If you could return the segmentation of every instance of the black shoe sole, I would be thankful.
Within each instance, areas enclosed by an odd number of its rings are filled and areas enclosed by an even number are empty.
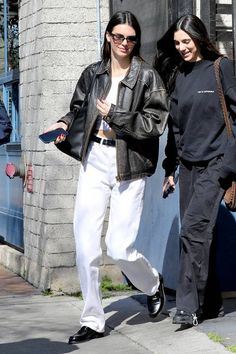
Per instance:
[[[183,319],[174,319],[173,317],[172,323],[175,324],[184,325],[193,326],[193,322],[191,320],[191,322],[186,320],[185,322]]]

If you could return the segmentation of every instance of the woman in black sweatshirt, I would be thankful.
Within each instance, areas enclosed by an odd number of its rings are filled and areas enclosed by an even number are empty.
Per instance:
[[[206,28],[200,19],[193,15],[185,15],[175,22],[157,43],[157,53],[155,65],[165,83],[170,99],[170,109],[168,137],[166,149],[166,159],[162,162],[165,170],[165,179],[163,185],[163,191],[175,189],[174,176],[179,164],[180,209],[181,223],[181,249],[179,275],[176,293],[176,313],[173,319],[173,323],[187,325],[197,325],[199,319],[218,317],[224,314],[221,295],[215,272],[215,256],[214,229],[220,202],[229,183],[236,175],[236,139],[228,140],[218,94],[214,69],[214,61],[221,55],[210,41]],[[233,131],[236,133],[236,80],[233,73],[233,67],[230,61],[224,57],[220,64],[220,74],[227,106],[231,117]]]

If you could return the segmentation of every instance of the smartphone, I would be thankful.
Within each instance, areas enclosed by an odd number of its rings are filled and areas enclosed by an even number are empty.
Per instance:
[[[68,135],[68,132],[62,128],[58,128],[58,129],[53,130],[39,135],[39,138],[42,142],[46,144],[52,142],[56,140],[56,138],[62,134],[66,135],[64,136]]]
[[[169,185],[169,183],[168,183],[165,190],[164,191],[162,196],[164,199],[168,197],[168,195],[174,192],[175,190],[175,188],[174,187]],[[174,180],[175,186],[178,181],[178,173],[176,173],[174,179]]]
[[[175,188],[174,187],[169,185],[168,183],[166,187],[166,188],[163,193],[163,197],[164,199],[168,197],[169,194],[174,192]]]

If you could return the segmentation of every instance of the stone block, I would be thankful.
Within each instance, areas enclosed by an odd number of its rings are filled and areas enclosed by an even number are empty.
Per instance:
[[[50,279],[50,286],[51,290],[59,291],[63,291],[65,293],[70,295],[76,293],[81,290],[80,289],[79,278],[76,267],[61,267],[59,268],[54,268],[51,270]]]
[[[70,252],[72,253],[54,254],[46,255],[43,260],[43,261],[42,265],[46,267],[46,268],[50,268],[69,267],[74,267],[75,265],[75,252]]]
[[[44,219],[45,223],[52,224],[56,224],[71,223],[73,220],[73,215],[74,211],[73,208],[69,209],[68,208],[65,208],[61,209],[55,209],[47,210],[47,212],[45,214]]]
[[[43,267],[42,265],[35,261],[29,258],[25,257],[25,264],[24,275],[23,277],[32,284],[37,287],[43,290],[51,289],[50,288],[50,284],[49,279],[50,273],[50,269]]]
[[[61,195],[45,195],[41,204],[44,209],[50,210],[58,208],[64,209],[65,207],[70,210],[74,208],[74,199],[72,195],[69,195],[63,194]],[[71,211],[70,214],[71,216]]]
[[[96,15],[94,9],[88,9],[80,8],[80,11],[76,11],[71,7],[66,7],[62,10],[57,8],[49,8],[43,9],[43,14],[42,19],[44,23],[74,23],[85,22],[89,18],[88,17],[93,19],[93,22],[96,17]],[[91,12],[92,14],[89,13]]]
[[[77,188],[77,181],[70,181],[70,183],[69,183],[66,181],[61,180],[57,180],[55,181],[47,181],[45,189],[45,194],[61,194],[62,191],[64,191],[64,194],[70,195],[73,194],[73,196],[76,192]]]
[[[17,274],[22,275],[24,268],[24,254],[8,246],[4,245],[0,245],[0,264],[1,264],[8,269]]]
[[[46,237],[57,241],[60,238],[70,238],[74,239],[73,232],[73,228],[72,221],[71,223],[65,224],[66,223],[60,224],[44,224],[43,227],[43,232]]]
[[[58,239],[52,238],[49,237],[45,243],[45,251],[48,255],[55,254],[59,255],[57,254],[71,253],[75,252],[75,243],[74,238],[70,237],[65,237],[67,235],[63,235],[65,236]]]

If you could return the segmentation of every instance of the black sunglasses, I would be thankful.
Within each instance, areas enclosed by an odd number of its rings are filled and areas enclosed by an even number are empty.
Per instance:
[[[131,36],[129,36],[125,37],[124,35],[120,34],[110,33],[111,36],[115,44],[122,44],[124,40],[126,40],[128,45],[133,45],[137,43],[137,37],[135,35]]]

